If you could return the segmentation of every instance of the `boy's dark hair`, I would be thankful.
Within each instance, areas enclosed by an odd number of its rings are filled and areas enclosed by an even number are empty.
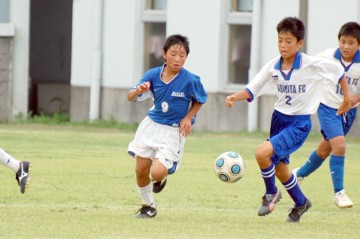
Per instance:
[[[297,38],[298,41],[304,39],[305,35],[305,27],[302,21],[299,19],[295,17],[286,17],[278,23],[277,28],[277,30],[278,34],[282,32],[288,32],[290,33]]]
[[[338,34],[338,40],[340,40],[341,36],[352,36],[357,39],[357,42],[360,43],[360,25],[356,22],[348,22],[341,26],[339,33]]]
[[[164,52],[167,52],[170,47],[174,45],[179,45],[183,46],[186,51],[187,55],[188,55],[190,51],[188,38],[185,36],[179,34],[175,34],[170,36],[166,39],[166,40],[163,47]]]

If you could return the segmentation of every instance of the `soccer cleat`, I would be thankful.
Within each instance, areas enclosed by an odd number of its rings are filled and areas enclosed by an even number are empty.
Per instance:
[[[353,203],[347,194],[346,194],[344,189],[334,194],[335,204],[340,208],[351,208],[353,205]]]
[[[296,168],[292,170],[292,174],[295,175],[293,176],[297,178],[298,185],[300,186],[302,182],[304,179],[304,177],[298,176],[297,173],[300,168]]]
[[[136,212],[137,216],[135,217],[143,219],[148,218],[152,218],[156,216],[157,212],[156,208],[151,207],[147,205],[142,205],[142,207]]]
[[[278,192],[274,194],[265,194],[262,198],[262,205],[259,209],[258,214],[260,216],[264,216],[272,212],[275,208],[275,204],[282,198],[281,192],[279,189]]]
[[[306,201],[304,205],[302,206],[295,207],[295,205],[289,210],[291,210],[286,221],[287,222],[299,222],[301,217],[312,205],[311,201],[307,198],[306,197]]]
[[[166,185],[167,181],[167,178],[166,178],[161,181],[157,181],[155,182],[154,180],[153,187],[153,191],[154,193],[158,193],[161,192]]]
[[[23,162],[20,162],[20,166],[16,174],[16,179],[20,187],[21,193],[25,193],[25,191],[29,183],[30,177],[29,179],[29,174],[30,166],[31,166],[30,162],[25,161],[21,161]]]

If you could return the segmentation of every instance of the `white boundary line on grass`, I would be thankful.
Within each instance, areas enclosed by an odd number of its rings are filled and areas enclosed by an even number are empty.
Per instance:
[[[82,206],[71,205],[55,204],[43,204],[39,203],[41,204],[0,204],[0,209],[3,208],[40,208],[58,210],[64,209],[67,210],[99,210],[103,209],[120,210],[133,210],[142,205],[120,206],[104,205]],[[168,207],[157,207],[163,210],[187,211],[219,211],[219,212],[223,211],[227,212],[232,211],[236,211],[251,210],[253,209],[248,209],[242,208],[244,209],[224,208],[206,208],[200,207],[196,208],[192,207],[192,208],[169,207]]]

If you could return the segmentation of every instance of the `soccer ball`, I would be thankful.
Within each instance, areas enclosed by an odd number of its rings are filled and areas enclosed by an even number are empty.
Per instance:
[[[235,152],[225,152],[220,155],[219,155],[215,161],[214,166],[214,170],[216,175],[221,181],[229,183],[233,183],[239,181],[243,176],[245,172],[245,163],[241,155]]]

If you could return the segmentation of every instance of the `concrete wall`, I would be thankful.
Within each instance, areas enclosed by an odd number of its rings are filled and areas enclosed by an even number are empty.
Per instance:
[[[13,49],[13,45],[15,33],[15,28],[13,24],[7,23],[0,23],[0,121],[7,121],[11,119],[11,110],[12,104],[11,106],[12,92],[12,65]]]
[[[90,93],[90,89],[89,87],[79,86],[71,86],[70,93],[71,105],[70,110],[71,120],[75,122],[77,121],[81,121],[88,120],[89,118],[89,105]]]
[[[11,76],[10,72],[11,60],[11,51],[12,37],[6,37],[0,36],[0,103],[1,101],[0,108],[0,119],[1,121],[5,121],[9,120],[11,113],[10,115],[11,109]]]

